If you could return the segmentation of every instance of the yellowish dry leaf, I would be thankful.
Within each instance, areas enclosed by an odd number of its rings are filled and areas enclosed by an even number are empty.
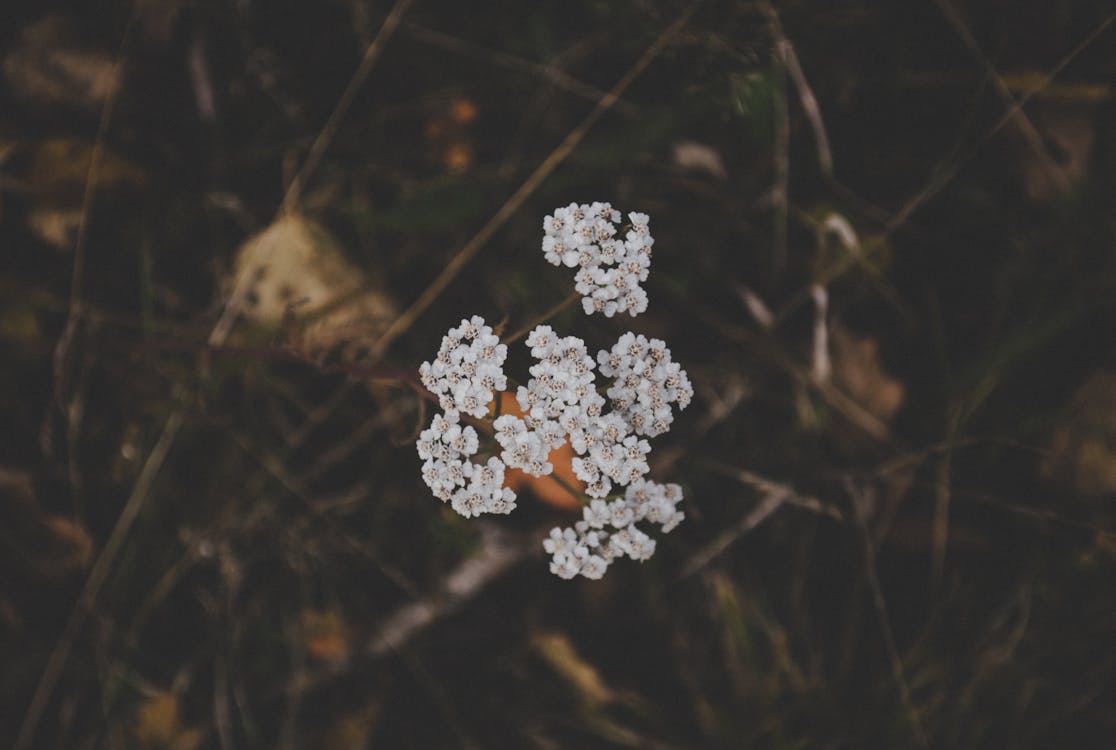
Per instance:
[[[351,640],[348,626],[341,614],[334,610],[304,610],[300,616],[304,645],[309,656],[316,660],[326,662],[336,662],[344,660],[350,654]]]
[[[179,731],[179,705],[177,697],[173,693],[161,692],[148,699],[138,708],[133,729],[133,735],[138,744],[145,748],[164,748],[172,742]]]
[[[1069,411],[1054,430],[1051,437],[1050,452],[1042,467],[1043,474],[1048,478],[1068,485],[1082,495],[1097,496],[1116,492],[1116,371],[1107,370],[1096,373],[1081,386],[1073,397]]]
[[[287,320],[295,321],[297,343],[307,350],[326,350],[339,343],[372,341],[394,316],[395,308],[385,293],[373,286],[366,274],[346,257],[337,241],[328,230],[315,222],[300,216],[283,216],[266,229],[246,241],[237,253],[232,283],[235,294],[244,294],[244,316],[258,324],[273,326]]]
[[[532,636],[531,645],[540,656],[558,675],[564,679],[585,703],[595,708],[611,702],[616,699],[616,694],[604,681],[595,667],[583,658],[564,634],[558,633],[542,633]]]
[[[843,326],[835,323],[831,328],[832,364],[832,378],[834,385],[870,414],[885,424],[889,424],[904,402],[906,393],[904,384],[884,371],[881,365],[877,340],[870,337],[858,337]]]

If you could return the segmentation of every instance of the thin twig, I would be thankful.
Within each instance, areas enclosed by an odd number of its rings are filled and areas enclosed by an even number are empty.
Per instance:
[[[778,281],[788,264],[789,195],[790,167],[790,126],[786,70],[782,60],[784,42],[776,44],[776,56],[773,67],[774,87],[773,108],[774,132],[773,155],[773,184],[771,190],[771,199],[774,212],[773,231],[772,269],[774,280]]]
[[[62,635],[52,652],[30,703],[15,744],[15,750],[26,750],[31,744],[43,713],[83,626],[108,576],[112,563],[146,502],[151,486],[166,460],[183,423],[183,411],[177,408],[167,419],[157,442],[148,457],[106,544],[91,570]],[[337,106],[313,145],[307,159],[284,198],[283,211],[296,205],[301,184],[313,170],[336,130],[338,124],[390,35],[398,25],[402,14],[413,0],[398,0],[376,38],[371,44]],[[75,252],[70,311],[66,328],[55,350],[56,398],[64,389],[64,381],[61,377],[82,308],[80,289],[84,271],[84,229],[96,182],[96,168],[100,161],[100,148],[116,97],[110,96],[103,107],[100,130],[87,177],[83,211]],[[227,302],[208,339],[210,345],[216,347],[224,343],[246,295],[246,290],[237,290]],[[129,38],[135,17],[133,13],[122,42],[122,50]],[[122,51],[115,64],[122,65]]]
[[[1021,109],[1014,107],[1015,97],[996,69],[981,49],[972,32],[950,0],[934,0],[937,6],[973,56],[981,65],[1010,114],[1007,121],[1014,125],[1041,165],[1060,187],[1065,188],[1069,182],[1065,173],[1051,157],[1041,135],[1033,123]]]
[[[54,350],[53,359],[55,382],[55,401],[59,407],[63,407],[63,395],[67,389],[67,364],[76,329],[84,311],[83,294],[85,260],[89,218],[92,208],[108,130],[122,86],[118,86],[105,98],[86,176],[81,210],[74,247],[74,257],[72,266],[69,310],[65,327]],[[124,31],[119,51],[113,65],[112,78],[119,81],[126,58],[126,53],[137,14],[133,12]]]
[[[300,169],[292,180],[284,197],[281,209],[282,213],[294,213],[297,208],[305,182],[317,167],[325,151],[333,139],[342,120],[380,55],[387,42],[393,35],[413,0],[397,0],[374,38],[368,45],[361,61],[326,122],[313,143]]]
[[[372,355],[377,358],[383,355],[393,342],[413,325],[473,258],[522,205],[539,186],[577,147],[600,118],[619,101],[620,96],[660,53],[689,20],[702,0],[695,0],[648,48],[611,89],[598,102],[592,111],[563,140],[505,202],[490,220],[460,249],[420,296],[396,319],[371,347]]]
[[[506,52],[489,49],[478,44],[411,22],[403,25],[404,32],[418,40],[443,49],[487,61],[511,71],[521,73],[525,72],[540,76],[555,86],[575,95],[596,102],[608,94],[596,87],[579,80],[552,65],[537,63]],[[621,100],[615,104],[615,109],[629,115],[636,115],[639,111],[632,103]]]
[[[528,324],[513,334],[502,339],[501,343],[510,345],[516,342],[525,336],[536,327],[548,320],[561,311],[579,299],[582,295],[578,292],[574,292],[548,310],[544,313],[533,320]]]
[[[687,578],[706,567],[742,537],[756,528],[784,504],[804,509],[839,520],[844,520],[840,512],[810,496],[801,495],[790,486],[762,476],[748,470],[716,462],[702,462],[706,468],[734,479],[745,485],[753,488],[762,494],[762,499],[731,528],[721,533],[718,537],[691,556],[679,575],[679,579]]]
[[[731,528],[724,531],[711,542],[704,546],[687,561],[679,575],[679,579],[685,579],[704,568],[715,559],[722,555],[731,545],[758,526],[782,506],[788,496],[785,492],[776,491],[765,494],[758,503]]]
[[[916,741],[921,748],[929,748],[928,740],[918,714],[913,704],[901,657],[896,644],[880,582],[878,576],[875,547],[862,512],[863,504],[863,491],[855,485],[851,479],[846,477],[846,486],[852,506],[852,514],[855,518],[864,556],[865,577],[872,593],[873,605],[876,612],[893,678],[899,691],[901,700]]]
[[[815,141],[818,165],[823,175],[829,178],[833,178],[833,159],[825,126],[817,100],[805,76],[791,42],[785,38],[780,30],[777,48],[784,66],[794,84],[799,96],[799,103],[811,126]]]
[[[885,235],[891,234],[904,224],[916,210],[929,201],[950,183],[960,172],[962,167],[975,156],[979,149],[1007,125],[1014,120],[1032,98],[1047,88],[1061,72],[1116,21],[1116,12],[1107,17],[1044,75],[1035,86],[1023,95],[1014,100],[1001,117],[968,152],[938,170],[938,174],[920,191],[909,199],[888,221],[884,230]]]
[[[93,566],[62,634],[51,654],[27,711],[14,750],[21,750],[30,747],[39,722],[84,623],[93,609],[96,599],[108,576],[109,571],[136,519],[145,505],[151,486],[165,461],[183,423],[182,412],[176,409],[169,417],[156,444],[149,455],[128,499],[125,504],[109,538]]]

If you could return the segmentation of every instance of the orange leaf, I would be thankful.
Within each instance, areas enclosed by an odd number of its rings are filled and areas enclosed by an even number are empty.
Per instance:
[[[561,447],[550,452],[547,460],[554,465],[553,474],[541,477],[533,477],[517,469],[507,469],[505,476],[505,486],[520,494],[525,488],[542,502],[563,510],[580,510],[582,506],[579,498],[575,496],[554,477],[558,477],[564,483],[575,490],[584,491],[584,485],[577,477],[572,468],[572,461],[575,454],[567,441]],[[523,413],[514,395],[506,391],[499,394],[501,406],[501,414],[508,414],[522,417]],[[490,404],[490,414],[494,406]]]

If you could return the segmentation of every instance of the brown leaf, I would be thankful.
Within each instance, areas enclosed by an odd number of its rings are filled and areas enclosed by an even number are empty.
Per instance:
[[[179,731],[179,701],[173,693],[160,692],[144,702],[137,711],[133,728],[133,735],[138,744],[145,748],[163,748],[169,745]]]
[[[870,337],[858,337],[838,322],[831,326],[832,366],[832,379],[834,384],[867,412],[885,424],[889,424],[905,401],[905,384],[884,371],[880,362],[878,341]]]
[[[348,657],[351,647],[351,638],[348,626],[339,612],[335,610],[304,610],[300,616],[304,645],[309,656],[316,660],[324,662],[339,662]]]
[[[1116,371],[1108,370],[1095,373],[1075,393],[1067,412],[1051,435],[1050,453],[1042,464],[1042,472],[1045,477],[1068,485],[1081,495],[1092,496],[1116,493]]]
[[[593,707],[599,707],[613,701],[617,697],[614,692],[604,681],[595,667],[583,658],[577,651],[567,636],[560,633],[541,633],[532,637],[531,642],[532,647],[553,670],[568,683],[585,703]]]
[[[311,352],[322,352],[342,344],[372,342],[395,315],[395,307],[386,294],[372,284],[368,276],[347,258],[333,235],[321,225],[302,217],[288,215],[280,218],[266,229],[247,240],[238,251],[232,283],[234,294],[244,294],[244,317],[264,326],[275,326],[286,321],[292,322],[292,344]]]
[[[86,109],[98,111],[106,99],[114,94],[120,86],[120,74],[109,54],[82,42],[77,27],[69,18],[59,15],[49,15],[24,28],[15,44],[3,61],[3,74],[8,86],[17,98],[43,106]]]

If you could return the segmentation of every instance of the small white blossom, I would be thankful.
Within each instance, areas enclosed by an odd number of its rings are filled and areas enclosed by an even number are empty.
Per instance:
[[[634,317],[647,309],[648,297],[640,285],[648,278],[653,239],[649,232],[647,214],[635,212],[629,214],[630,228],[622,239],[617,237],[621,214],[607,203],[595,202],[591,204],[571,204],[546,217],[543,222],[544,236],[542,247],[545,259],[552,264],[579,269],[575,277],[575,290],[583,295],[582,304],[586,314],[601,313],[608,317],[625,312]]]
[[[671,360],[670,350],[663,341],[628,332],[621,336],[611,350],[598,352],[598,361],[602,375],[614,378],[613,385],[606,391],[615,413],[622,414],[635,433],[652,437],[667,432],[674,418],[671,403],[683,409],[692,401],[693,389],[686,373],[679,365]]]
[[[420,378],[424,386],[438,397],[441,407],[446,411],[461,411],[477,418],[483,418],[495,391],[506,390],[507,382],[502,366],[506,358],[507,349],[480,316],[474,316],[448,331],[433,362],[424,362],[420,367]]]
[[[676,484],[660,484],[643,479],[632,482],[627,488],[625,499],[632,508],[637,518],[641,518],[660,525],[662,533],[670,533],[684,518],[684,514],[676,508],[683,498],[681,487]]]
[[[486,464],[471,464],[471,474],[469,484],[454,493],[450,500],[452,508],[466,518],[484,513],[507,514],[514,510],[516,497],[513,491],[503,486],[504,482],[505,466],[497,457],[490,457]]]
[[[503,415],[494,421],[495,439],[503,449],[501,456],[508,466],[522,470],[526,473],[538,477],[549,475],[553,470],[553,465],[547,460],[551,449],[547,440],[557,432],[557,423],[543,421],[533,430],[526,420],[512,415]]]

